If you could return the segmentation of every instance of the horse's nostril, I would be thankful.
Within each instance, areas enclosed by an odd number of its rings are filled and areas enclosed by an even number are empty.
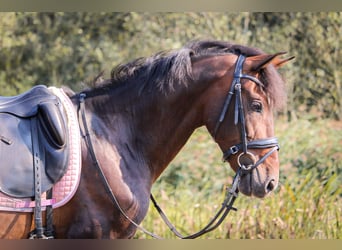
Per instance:
[[[266,193],[268,193],[274,190],[275,186],[275,180],[273,179],[271,179],[266,186]]]

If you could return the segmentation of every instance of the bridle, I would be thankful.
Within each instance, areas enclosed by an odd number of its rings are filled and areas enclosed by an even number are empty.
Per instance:
[[[215,126],[214,135],[215,138],[224,120],[233,96],[235,93],[234,121],[235,126],[240,122],[240,129],[241,143],[232,146],[228,149],[223,152],[223,160],[226,161],[233,155],[237,154],[238,152],[243,151],[239,155],[237,159],[238,166],[241,168],[242,174],[245,174],[250,172],[257,167],[262,163],[274,152],[279,149],[278,141],[276,137],[255,140],[253,141],[248,141],[247,139],[246,124],[242,100],[241,88],[242,84],[241,79],[247,79],[253,81],[261,87],[265,85],[258,79],[252,76],[242,73],[243,65],[245,61],[246,57],[241,54],[238,58],[236,64],[234,72],[234,77],[230,89],[226,98],[218,121]],[[255,156],[247,149],[264,149],[266,148],[270,148],[272,149],[268,152],[257,161]]]
[[[227,161],[232,156],[241,151],[243,152],[238,155],[237,162],[239,167],[233,180],[232,188],[228,189],[227,187],[225,198],[221,208],[206,226],[198,232],[188,236],[182,236],[170,222],[155,200],[151,193],[151,198],[152,202],[164,221],[176,236],[183,239],[193,239],[198,237],[215,229],[220,225],[231,210],[237,210],[232,206],[238,194],[238,186],[242,175],[244,175],[251,172],[261,164],[273,153],[279,149],[278,141],[276,137],[255,140],[251,142],[247,140],[246,124],[242,100],[241,87],[242,84],[241,79],[247,79],[252,81],[262,87],[264,86],[260,80],[252,76],[242,73],[243,65],[246,58],[244,55],[240,54],[237,60],[234,72],[232,83],[225,101],[214,131],[214,138],[216,139],[217,134],[225,118],[233,96],[235,95],[234,120],[234,124],[236,125],[240,122],[241,143],[232,146],[223,152],[223,161]],[[256,162],[256,158],[252,152],[248,151],[248,149],[264,149],[269,147],[270,150]]]
[[[194,239],[217,228],[224,220],[231,210],[238,210],[232,206],[238,195],[238,186],[242,175],[247,174],[264,162],[272,153],[279,149],[278,141],[275,137],[251,141],[247,141],[246,123],[244,118],[244,114],[241,91],[241,79],[248,79],[263,87],[263,85],[258,78],[241,73],[245,59],[245,56],[239,54],[234,71],[234,78],[226,99],[214,132],[215,138],[224,120],[231,101],[234,94],[236,95],[234,112],[235,112],[234,122],[236,126],[240,120],[241,134],[242,143],[234,145],[227,150],[223,152],[223,160],[227,161],[231,156],[236,154],[241,151],[243,152],[237,158],[239,167],[233,180],[232,187],[226,189],[225,197],[221,207],[205,227],[196,233],[186,236],[184,236],[176,230],[175,226],[172,224],[157,203],[152,194],[150,197],[152,202],[164,221],[173,233],[178,237],[182,239]],[[154,238],[161,239],[161,237],[147,230],[131,219],[122,208],[113,192],[96,156],[90,136],[89,130],[87,124],[85,112],[85,105],[84,101],[87,97],[85,93],[80,93],[75,96],[79,101],[79,111],[81,116],[79,119],[80,125],[82,122],[84,131],[81,130],[93,162],[96,167],[113,204],[117,207],[122,215],[132,224],[140,230]],[[266,148],[272,148],[256,162],[256,156],[247,149],[263,149]]]

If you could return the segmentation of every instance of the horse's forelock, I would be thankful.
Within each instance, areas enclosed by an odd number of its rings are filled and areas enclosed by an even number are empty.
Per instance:
[[[276,69],[273,65],[269,65],[263,70],[262,75],[261,73],[263,79],[261,80],[264,82],[265,86],[265,91],[268,97],[271,101],[275,109],[278,110],[282,109],[286,104],[287,97],[286,92],[285,85],[284,81]]]

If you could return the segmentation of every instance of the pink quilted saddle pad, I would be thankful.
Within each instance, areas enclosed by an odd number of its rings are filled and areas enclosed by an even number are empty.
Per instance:
[[[67,115],[68,122],[70,150],[69,161],[68,168],[65,175],[53,186],[53,195],[52,199],[46,199],[46,194],[42,194],[42,208],[44,211],[45,206],[52,205],[54,209],[64,205],[73,197],[78,187],[81,173],[81,159],[80,136],[79,126],[76,112],[71,102],[62,89],[52,87],[48,88],[59,98],[62,103]],[[0,192],[0,210],[4,211],[27,212],[32,212],[36,203],[29,198],[14,198]]]

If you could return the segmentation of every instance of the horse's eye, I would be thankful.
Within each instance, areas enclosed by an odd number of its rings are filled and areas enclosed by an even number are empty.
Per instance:
[[[263,111],[263,107],[261,102],[257,101],[253,101],[251,105],[252,110],[256,112],[261,113]]]

